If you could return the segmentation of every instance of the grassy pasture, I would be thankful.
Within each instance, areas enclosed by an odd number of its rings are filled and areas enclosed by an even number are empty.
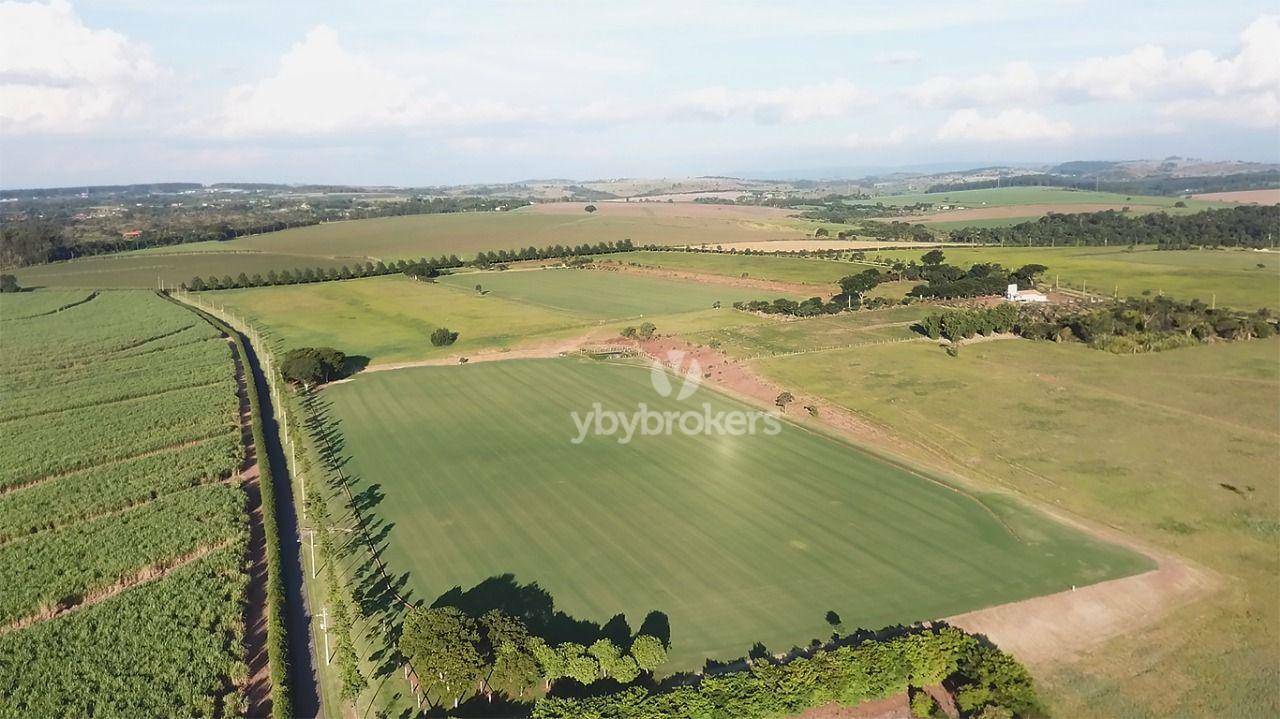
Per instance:
[[[919,336],[910,329],[910,325],[934,310],[921,304],[795,320],[778,320],[757,324],[719,328],[707,331],[684,333],[689,340],[704,344],[717,341],[720,350],[736,358],[748,358],[804,351],[815,351],[848,346],[915,338]]]
[[[1183,201],[1189,211],[1225,206],[1225,203],[1182,198],[1174,196],[1156,196],[1134,195],[1050,187],[1008,187],[931,193],[916,193],[880,196],[865,200],[850,200],[849,204],[881,204],[897,206],[925,203],[959,205],[970,207],[985,205],[992,206],[1059,204],[1098,204],[1115,205],[1117,209],[1126,205],[1133,207],[1146,206],[1172,208],[1176,202]]]
[[[1082,662],[1037,679],[1047,686],[1059,716],[1158,716],[1173,714],[1225,716],[1275,716],[1280,645],[1274,620],[1280,613],[1275,581],[1280,553],[1280,488],[1275,469],[1280,461],[1280,338],[1120,357],[1081,346],[1011,340],[972,345],[952,359],[931,343],[905,343],[758,360],[754,366],[786,387],[824,397],[912,440],[920,460],[1001,484],[1120,529],[1206,564],[1228,578],[1216,596],[1179,611],[1157,625],[1112,642]]]
[[[684,403],[655,394],[645,368],[562,358],[413,369],[368,375],[325,390],[356,481],[386,497],[372,510],[391,526],[386,556],[393,573],[408,571],[412,596],[430,601],[458,586],[464,591],[491,577],[511,573],[519,584],[534,582],[551,594],[557,608],[576,618],[601,623],[623,613],[633,629],[653,610],[668,616],[673,646],[669,670],[696,668],[707,658],[739,657],[757,640],[778,651],[829,634],[825,612],[837,611],[847,628],[881,626],[940,616],[1139,571],[1149,566],[1146,559],[1084,537],[1002,501],[989,505],[845,445],[787,424],[778,436],[649,436],[622,445],[613,437],[590,437],[577,446],[571,412],[588,412],[593,404],[632,412],[640,401],[661,412],[709,403],[714,409],[745,409],[740,404],[704,389]]]
[[[1061,285],[1080,289],[1082,284],[1091,291],[1109,295],[1116,291],[1121,297],[1160,292],[1185,300],[1196,298],[1209,302],[1216,295],[1217,304],[1246,309],[1262,307],[1280,308],[1280,253],[1241,250],[1221,251],[1164,251],[1107,247],[1028,248],[983,247],[979,248],[943,248],[947,262],[966,267],[976,262],[996,262],[1012,269],[1028,263],[1040,263],[1050,268],[1043,278],[1052,284],[1056,275]],[[921,252],[913,250],[868,252],[869,257],[880,257],[892,261],[918,260]]]
[[[97,257],[90,257],[14,270],[20,284],[25,287],[69,288],[157,288],[160,281],[172,287],[198,276],[207,279],[210,275],[235,277],[242,272],[249,275],[311,267],[337,268],[356,260],[307,255],[264,252],[218,252],[202,249],[190,252],[169,247],[165,253],[140,251]]]
[[[795,257],[779,257],[754,255],[684,252],[637,251],[626,253],[619,253],[601,257],[601,261],[631,263],[674,270],[741,277],[744,273],[750,278],[815,285],[815,291],[834,289],[833,285],[842,277],[861,271],[864,267],[843,262]],[[918,256],[927,250],[912,250]]]
[[[602,319],[612,319],[674,313],[709,308],[718,300],[726,309],[736,301],[755,299],[762,295],[760,290],[642,276],[617,272],[564,269],[464,273],[442,277],[440,283],[470,291],[479,283],[486,292],[501,298]]]

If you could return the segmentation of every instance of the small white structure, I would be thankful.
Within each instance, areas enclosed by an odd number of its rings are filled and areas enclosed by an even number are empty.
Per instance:
[[[1029,290],[1019,290],[1016,282],[1008,285],[1005,296],[1006,300],[1013,302],[1019,302],[1044,303],[1049,301],[1047,296],[1033,289]]]

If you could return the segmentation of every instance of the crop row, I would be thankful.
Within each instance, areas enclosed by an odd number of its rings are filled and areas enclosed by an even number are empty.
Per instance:
[[[194,445],[178,447],[158,453],[90,469],[0,495],[0,544],[27,534],[57,527],[123,508],[213,480],[230,476],[243,461],[243,446],[238,435],[230,433]]]
[[[12,321],[26,319],[52,313],[64,308],[87,301],[95,295],[88,290],[43,290],[39,292],[7,293],[0,300],[0,322]]]
[[[55,362],[133,348],[153,339],[170,335],[197,324],[199,320],[181,308],[159,300],[151,293],[111,292],[102,294],[94,300],[58,313],[5,323],[5,366],[20,368],[44,362]]]
[[[7,588],[0,596],[0,624],[79,603],[88,595],[111,586],[145,568],[170,561],[203,547],[240,536],[245,528],[244,495],[236,486],[215,484],[169,495],[121,514],[105,516],[62,529],[27,537],[0,547],[0,585]]]
[[[80,366],[72,370],[42,373],[0,380],[0,391],[7,397],[0,420],[46,413],[158,394],[170,390],[214,383],[232,375],[228,348],[224,342],[209,340],[156,353],[142,361],[137,358],[129,357]]]
[[[97,604],[59,618],[0,636],[0,719],[39,719],[61,717],[209,717],[244,713],[227,681],[243,682],[249,672],[244,662],[242,600],[247,579],[241,570],[243,545],[235,545],[213,552],[154,581]]]
[[[237,404],[234,379],[228,375],[224,381],[216,384],[179,390],[156,396],[28,418],[5,425],[6,442],[0,454],[6,462],[0,468],[0,489],[51,475],[124,459],[190,441],[236,431]]]

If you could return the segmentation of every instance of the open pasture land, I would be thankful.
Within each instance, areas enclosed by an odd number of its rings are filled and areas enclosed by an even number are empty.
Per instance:
[[[1280,188],[1272,189],[1246,190],[1199,194],[1193,196],[1194,199],[1217,202],[1233,203],[1262,204],[1268,205],[1275,204],[1280,204]]]
[[[692,252],[636,251],[600,256],[597,261],[606,262],[629,263],[678,271],[721,275],[814,285],[815,292],[839,291],[835,284],[840,278],[864,270],[864,266],[845,262],[807,258]]]
[[[57,288],[157,288],[161,282],[170,288],[198,277],[206,279],[210,276],[234,278],[241,273],[266,275],[269,271],[296,270],[302,268],[339,268],[356,260],[264,252],[240,252],[214,251],[206,247],[207,243],[199,243],[200,247],[188,252],[183,246],[162,248],[167,252],[143,251],[87,258],[21,268],[14,272],[22,286]]]
[[[835,348],[920,338],[909,326],[937,309],[923,305],[909,305],[876,310],[868,310],[802,319],[774,319],[762,323],[725,327],[707,331],[683,333],[686,338],[700,344],[715,343],[716,347],[732,357],[740,359],[802,352],[823,351]]]
[[[980,248],[944,248],[946,262],[966,267],[976,262],[996,262],[1012,270],[1033,262],[1050,268],[1041,278],[1052,286],[1056,277],[1061,286],[1105,295],[1136,296],[1148,291],[1152,294],[1163,293],[1182,300],[1199,299],[1207,303],[1216,299],[1217,305],[1249,310],[1261,307],[1280,308],[1280,253],[1243,250],[1201,251],[1161,251],[1148,248],[1089,247],[1039,248],[984,247]],[[880,257],[890,261],[919,260],[920,252],[895,250],[869,253],[870,257]]]
[[[927,248],[943,244],[931,242],[903,242],[868,240],[813,239],[807,240],[766,240],[762,239],[723,243],[713,245],[701,244],[695,246],[706,249],[742,250],[750,250],[758,252],[784,252],[830,250],[844,250],[853,251],[886,248]]]
[[[780,229],[789,230],[799,227],[804,223],[790,220],[798,211],[786,208],[761,206],[697,203],[686,200],[669,202],[656,200],[638,201],[614,200],[590,203],[580,202],[560,202],[540,203],[521,208],[516,212],[552,215],[568,215],[579,217],[586,215],[585,207],[590,204],[596,208],[595,214],[605,218],[620,217],[638,217],[654,219],[679,218],[707,218],[734,221],[777,221]]]
[[[759,298],[761,290],[605,271],[568,269],[547,269],[516,271],[462,273],[440,278],[442,284],[473,292],[476,285],[482,285],[485,294],[598,319],[636,318],[649,315],[674,313],[711,308],[716,301],[727,310],[734,302]]]
[[[1010,340],[968,345],[953,359],[933,343],[904,343],[757,360],[752,366],[794,393],[816,395],[847,408],[907,440],[920,461],[1011,488],[1196,560],[1228,578],[1216,594],[1106,645],[1078,663],[1036,676],[1048,688],[1058,716],[1144,716],[1178,714],[1209,716],[1274,716],[1280,651],[1272,621],[1280,611],[1275,585],[1280,528],[1280,484],[1275,469],[1280,461],[1280,339],[1276,338],[1123,357],[1079,345]]]
[[[477,352],[519,348],[589,336],[604,339],[615,337],[624,324],[637,324],[641,315],[665,331],[715,328],[727,323],[750,323],[756,319],[728,309],[732,301],[759,294],[750,290],[601,271],[552,269],[497,272],[470,272],[447,276],[437,283],[421,282],[397,275],[346,281],[210,292],[204,297],[270,332],[284,347],[331,346],[378,364],[443,358]],[[460,335],[455,345],[434,348],[428,340],[433,330],[444,325]],[[722,300],[723,310],[710,309],[716,300]],[[473,290],[477,283],[487,291],[482,295]]]
[[[1171,196],[1126,195],[1122,194],[1052,187],[1007,187],[998,188],[930,193],[916,193],[873,197],[867,200],[849,200],[849,204],[881,204],[897,206],[931,203],[937,205],[961,206],[965,208],[1007,206],[1020,206],[1091,205],[1120,208],[1126,205],[1135,208],[1142,206],[1173,209],[1176,202],[1183,201],[1191,211],[1222,206],[1222,203],[1197,200]]]
[[[244,637],[246,498],[235,479],[243,457],[233,363],[227,343],[200,317],[150,292],[80,293],[80,303],[52,314],[71,294],[35,292],[4,296],[3,355],[0,368],[0,570],[0,717],[216,715],[241,712],[246,656]]]
[[[634,630],[653,611],[669,619],[672,649],[667,670],[694,669],[708,658],[739,658],[757,641],[778,652],[830,634],[826,612],[837,612],[846,631],[938,617],[1146,570],[1149,559],[1102,544],[1004,501],[990,504],[825,437],[787,424],[774,436],[649,435],[621,444],[615,436],[588,435],[580,445],[571,412],[588,413],[597,401],[607,410],[634,412],[640,402],[657,411],[748,409],[705,388],[684,402],[655,393],[647,367],[573,359],[550,359],[422,368],[372,374],[324,390],[323,397],[339,427],[356,487],[381,500],[370,510],[390,527],[386,557],[393,574],[408,571],[410,596],[430,602],[458,587],[463,593],[488,579],[510,574],[518,584],[536,583],[572,618],[602,624],[621,613]]]

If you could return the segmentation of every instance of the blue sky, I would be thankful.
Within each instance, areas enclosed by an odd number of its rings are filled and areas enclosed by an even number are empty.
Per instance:
[[[0,3],[0,187],[170,180],[435,184],[551,177],[675,176],[821,168],[1186,156],[1280,162],[1280,19],[1275,2],[1145,3],[979,0],[964,3],[746,2],[275,2],[161,3],[126,0]]]

